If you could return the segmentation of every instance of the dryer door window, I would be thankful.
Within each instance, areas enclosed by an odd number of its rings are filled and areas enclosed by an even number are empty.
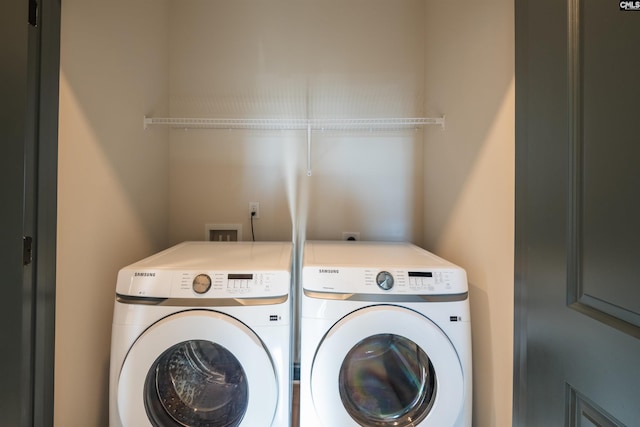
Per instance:
[[[428,356],[417,344],[402,336],[391,334],[379,334],[368,337],[361,341],[348,352],[340,368],[339,383],[339,390],[343,405],[351,417],[360,424],[368,426],[414,425],[420,422],[428,413],[435,397],[436,382],[434,368]]]
[[[237,358],[221,345],[206,340],[193,340],[176,344],[164,352],[155,362],[147,373],[144,389],[144,403],[149,418],[154,426],[222,426],[235,427],[239,425],[247,408],[248,387],[246,375]]]
[[[412,310],[396,306],[382,304],[359,309],[345,316],[330,328],[318,346],[310,366],[310,386],[314,410],[323,425],[334,426],[360,425],[368,427],[447,426],[455,425],[463,414],[464,382],[461,363],[456,350],[447,335],[428,318]]]

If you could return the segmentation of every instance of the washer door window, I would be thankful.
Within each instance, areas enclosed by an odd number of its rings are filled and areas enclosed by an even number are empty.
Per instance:
[[[358,310],[344,317],[329,330],[317,349],[311,369],[311,392],[315,410],[324,425],[359,425],[368,427],[405,426],[416,426],[423,422],[436,426],[454,425],[462,410],[464,396],[462,370],[457,353],[451,342],[441,329],[427,318],[409,309],[388,305],[379,305]]]
[[[144,387],[144,401],[147,414],[155,426],[238,426],[246,412],[248,396],[247,378],[243,368],[235,356],[221,345],[206,340],[192,340],[177,344],[168,349],[157,359],[147,374]]]
[[[151,326],[136,340],[124,361],[118,381],[117,401],[120,420],[124,426],[189,427],[229,427],[270,425],[275,415],[278,396],[276,372],[272,359],[258,336],[243,323],[225,314],[203,310],[192,310],[171,315]]]

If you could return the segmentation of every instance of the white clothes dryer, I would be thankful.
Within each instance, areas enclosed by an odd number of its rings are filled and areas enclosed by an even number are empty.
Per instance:
[[[414,245],[406,243],[336,242],[310,241],[305,243],[302,264],[300,392],[300,425],[306,427],[364,426],[369,427],[405,426],[436,427],[471,427],[472,390],[471,339],[467,281],[465,270]]]
[[[293,255],[291,242],[185,242],[121,269],[118,275],[112,332],[110,372],[110,427],[172,426],[241,427],[288,427],[290,423],[291,381],[291,271]]]

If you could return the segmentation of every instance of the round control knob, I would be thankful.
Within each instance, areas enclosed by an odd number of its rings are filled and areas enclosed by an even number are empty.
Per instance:
[[[198,274],[193,280],[192,284],[192,288],[195,292],[199,294],[203,294],[207,292],[210,288],[212,283],[211,279],[208,275],[204,274]]]
[[[382,271],[377,274],[376,278],[376,282],[379,287],[384,290],[388,290],[392,288],[394,284],[394,279],[390,272],[384,271]]]

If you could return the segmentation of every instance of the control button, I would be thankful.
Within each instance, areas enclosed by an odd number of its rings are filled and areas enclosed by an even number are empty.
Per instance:
[[[211,279],[208,275],[204,274],[199,274],[193,279],[192,286],[193,291],[199,294],[203,294],[207,292],[210,288],[212,283]]]
[[[376,282],[379,287],[384,290],[389,290],[393,287],[394,283],[394,279],[390,272],[384,271],[382,271],[377,274],[376,278]]]

